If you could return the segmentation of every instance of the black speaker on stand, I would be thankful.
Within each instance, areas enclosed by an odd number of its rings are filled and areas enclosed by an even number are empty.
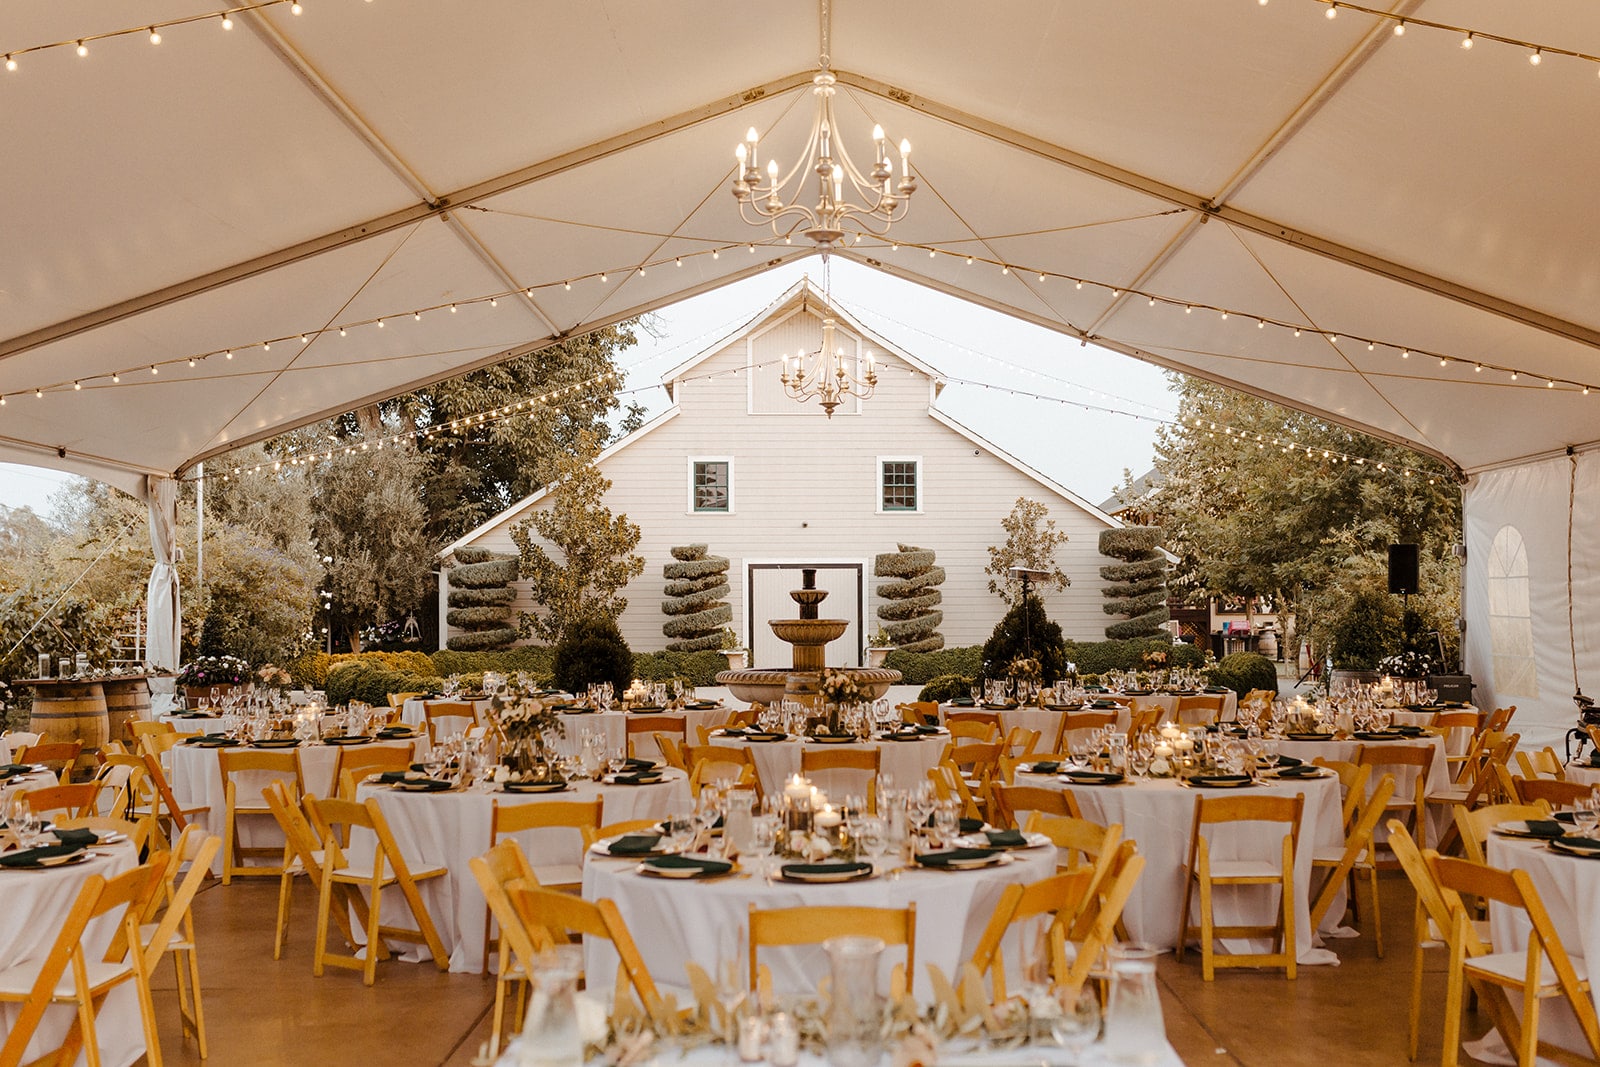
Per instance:
[[[1409,612],[1409,595],[1419,592],[1419,553],[1418,544],[1392,544],[1388,546],[1388,589],[1391,594],[1401,595],[1403,600],[1403,611]]]

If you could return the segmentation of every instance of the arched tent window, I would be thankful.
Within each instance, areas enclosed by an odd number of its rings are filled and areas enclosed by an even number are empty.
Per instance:
[[[1495,689],[1496,695],[1514,695],[1537,698],[1538,690],[1532,635],[1527,552],[1522,536],[1516,527],[1507,525],[1496,531],[1487,563],[1488,609]]]

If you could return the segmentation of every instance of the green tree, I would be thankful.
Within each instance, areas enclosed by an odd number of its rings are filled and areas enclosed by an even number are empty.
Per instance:
[[[540,481],[549,487],[548,504],[514,527],[511,534],[521,556],[522,573],[541,611],[521,614],[524,631],[553,644],[578,620],[602,617],[617,619],[628,604],[619,591],[644,571],[644,558],[634,553],[642,531],[623,514],[615,516],[602,501],[612,484],[593,463],[601,448],[601,436],[591,429],[579,432],[572,451],[556,453],[542,466]]]
[[[1157,434],[1156,467],[1163,480],[1145,521],[1164,527],[1167,547],[1181,558],[1168,581],[1169,589],[1194,601],[1217,595],[1270,596],[1282,612],[1295,615],[1301,632],[1321,632],[1317,618],[1339,610],[1380,563],[1389,543],[1414,542],[1421,546],[1425,571],[1442,583],[1434,595],[1452,603],[1458,600],[1458,582],[1446,560],[1450,544],[1460,537],[1460,495],[1450,478],[1432,462],[1408,450],[1332,423],[1195,379],[1173,375],[1181,406],[1175,424]]]
[[[333,627],[339,643],[358,651],[360,628],[402,617],[416,606],[428,586],[434,562],[433,543],[426,532],[427,511],[416,490],[426,461],[412,449],[396,447],[340,454],[318,466],[313,473],[313,526],[317,549],[328,559],[326,581],[333,598]]]
[[[1055,520],[1049,517],[1049,508],[1041,502],[1019,496],[1009,515],[1000,522],[1007,538],[1002,546],[989,546],[988,590],[1010,605],[1018,604],[1021,594],[1021,582],[1009,576],[1009,569],[1020,566],[1050,572],[1048,578],[1031,582],[1030,587],[1042,594],[1052,589],[1064,589],[1070,585],[1070,579],[1056,561],[1057,550],[1070,539],[1066,533],[1057,529]]]

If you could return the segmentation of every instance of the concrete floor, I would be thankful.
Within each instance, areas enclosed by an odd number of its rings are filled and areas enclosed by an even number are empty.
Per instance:
[[[485,1037],[494,984],[479,976],[442,974],[429,964],[381,963],[376,987],[364,988],[357,972],[331,970],[320,980],[310,974],[315,900],[302,883],[289,945],[281,962],[270,959],[277,882],[245,880],[226,888],[214,883],[196,897],[210,1057],[201,1062],[193,1042],[180,1037],[170,963],[157,978],[157,1001],[165,1060],[172,1065],[369,1065],[375,1063],[467,1067]],[[1381,882],[1387,956],[1378,960],[1371,936],[1332,942],[1343,962],[1337,967],[1300,968],[1298,980],[1288,983],[1279,972],[1221,971],[1213,983],[1202,982],[1196,955],[1180,964],[1168,954],[1157,969],[1169,1038],[1189,1067],[1276,1067],[1337,1062],[1343,1067],[1404,1065],[1412,893],[1397,874]],[[1444,959],[1434,952],[1425,989],[1424,1031],[1418,1063],[1439,1062]],[[1465,1028],[1470,1037],[1480,1035],[1487,1023],[1469,1014]]]

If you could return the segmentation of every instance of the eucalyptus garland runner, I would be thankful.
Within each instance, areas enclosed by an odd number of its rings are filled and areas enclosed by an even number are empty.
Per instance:
[[[934,564],[936,552],[900,543],[897,552],[877,554],[873,571],[876,577],[893,579],[879,584],[876,591],[883,602],[876,610],[885,630],[898,649],[909,652],[932,652],[944,647],[944,636],[938,632],[944,614],[934,608],[942,602],[942,594],[936,587],[944,582],[947,572]]]
[[[705,542],[670,548],[674,561],[663,566],[663,574],[667,581],[661,606],[663,613],[671,617],[663,626],[663,633],[670,639],[667,649],[674,652],[694,652],[721,648],[721,628],[732,621],[732,608],[723,600],[731,590],[726,576],[730,565],[728,558],[708,555],[708,546]]]

